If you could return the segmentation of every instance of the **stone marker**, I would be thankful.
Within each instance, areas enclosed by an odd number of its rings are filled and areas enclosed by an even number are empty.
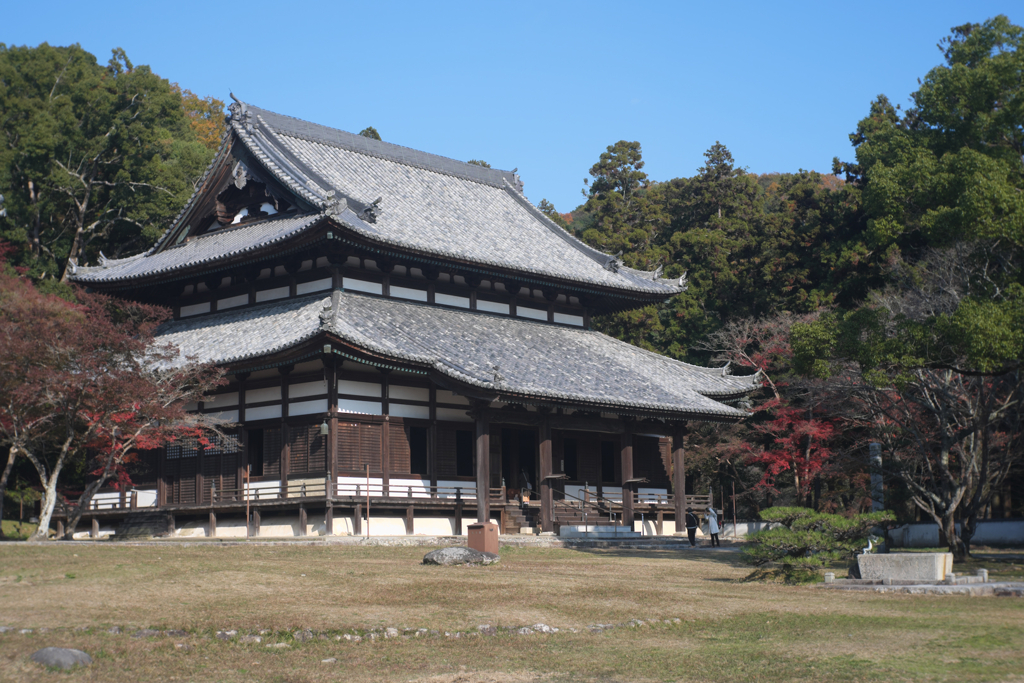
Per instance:
[[[37,651],[31,655],[31,659],[37,663],[47,666],[64,669],[68,669],[78,666],[86,666],[91,664],[93,660],[88,654],[82,651],[75,649],[51,647],[47,647]]]
[[[953,557],[951,553],[890,553],[886,554],[862,554],[857,557],[861,578],[865,580],[877,580],[890,579],[896,581],[914,581],[931,582],[944,581],[951,570]]]
[[[493,553],[482,552],[464,547],[449,547],[432,551],[424,556],[423,564],[447,566],[462,565],[489,565],[499,561],[499,556]]]

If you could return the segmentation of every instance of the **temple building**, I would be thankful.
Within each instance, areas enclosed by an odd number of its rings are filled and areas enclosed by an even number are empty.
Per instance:
[[[682,291],[686,282],[632,269],[579,241],[530,204],[517,173],[476,166],[284,116],[237,101],[231,106],[222,146],[186,206],[155,245],[144,254],[76,267],[71,280],[94,290],[170,307],[175,315],[159,330],[159,341],[176,345],[182,358],[219,364],[231,380],[210,401],[190,407],[237,423],[239,447],[172,447],[144,456],[132,475],[135,490],[101,492],[84,519],[110,527],[141,513],[164,515],[175,532],[218,535],[459,534],[475,520],[496,520],[503,533],[556,532],[583,524],[614,524],[643,533],[671,534],[687,503],[683,440],[688,422],[737,422],[748,414],[735,405],[761,384],[759,378],[684,363],[635,347],[591,329],[592,316],[657,304]]]

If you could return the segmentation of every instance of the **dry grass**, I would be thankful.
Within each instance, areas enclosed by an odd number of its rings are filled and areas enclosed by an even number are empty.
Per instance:
[[[186,547],[169,544],[143,547],[0,544],[0,624],[35,629],[34,634],[0,634],[0,680],[143,680],[256,681],[397,680],[461,683],[584,680],[1014,680],[1024,668],[1024,601],[1014,599],[853,594],[802,587],[741,583],[749,571],[734,553],[662,551],[578,551],[554,549],[503,549],[501,564],[484,568],[430,568],[419,563],[427,548],[371,548],[336,546]],[[479,623],[511,628],[540,622],[564,629],[555,635],[399,639],[357,643],[333,640],[337,633],[391,626],[456,631],[475,630]],[[94,666],[71,673],[45,672],[28,660],[29,653],[47,645],[78,647],[97,657]],[[214,631],[232,628],[245,632],[270,631],[269,641],[289,643],[283,650],[216,640]],[[655,625],[591,633],[583,628],[593,623],[621,623],[636,618],[656,621]],[[127,633],[143,627],[188,630],[188,637],[131,638]],[[293,643],[289,632],[303,628],[326,632],[326,639]],[[127,634],[109,635],[104,629],[117,625]],[[663,623],[677,616],[681,624]]]

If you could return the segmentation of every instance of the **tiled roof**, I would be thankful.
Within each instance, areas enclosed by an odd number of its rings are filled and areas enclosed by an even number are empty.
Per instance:
[[[747,413],[714,400],[741,397],[761,385],[757,376],[727,376],[720,370],[697,367],[645,351],[597,332],[476,312],[446,309],[373,297],[336,290],[330,298],[312,296],[169,323],[160,331],[160,340],[176,344],[184,355],[215,363],[238,363],[287,348],[324,331],[367,351],[393,359],[427,366],[455,380],[511,398],[518,396],[628,410],[675,413],[698,418],[737,420]]]
[[[383,247],[518,273],[524,279],[550,279],[634,295],[639,294],[667,297],[684,290],[683,280],[663,280],[655,273],[627,269],[619,261],[580,242],[533,206],[522,193],[522,184],[515,173],[477,166],[291,118],[237,102],[233,105],[230,124],[235,135],[267,171],[304,201],[319,208],[362,237]],[[79,268],[73,279],[84,282],[115,281],[168,270],[160,255],[177,247],[166,248],[163,237],[147,255],[108,262],[96,268]],[[222,241],[199,239],[180,267],[216,262],[233,254]],[[210,169],[226,162],[223,151],[233,142],[228,139]],[[363,212],[379,198],[371,217]]]
[[[154,253],[149,252],[124,259],[108,260],[105,264],[95,267],[77,267],[72,278],[81,283],[122,281],[145,275],[166,274],[210,262],[223,260],[242,253],[269,250],[281,242],[297,236],[316,224],[325,215],[311,214],[278,216],[258,222],[236,226],[204,234],[189,241]]]

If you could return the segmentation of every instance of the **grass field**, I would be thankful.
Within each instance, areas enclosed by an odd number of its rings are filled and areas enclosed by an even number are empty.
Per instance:
[[[372,548],[336,546],[185,547],[169,543],[157,546],[0,544],[0,624],[34,631],[0,634],[0,681],[429,681],[443,683],[546,681],[872,681],[877,680],[1024,681],[1024,599],[861,594],[741,581],[749,572],[731,552],[503,549],[499,565],[476,568],[440,568],[419,564],[427,548]],[[27,659],[34,650],[49,645],[82,648],[96,659],[91,667],[70,672],[45,671]],[[479,624],[516,628],[540,622],[562,629],[554,634],[445,637],[443,633],[474,632]],[[335,638],[387,627],[436,630],[439,634],[352,642]],[[1024,561],[986,563],[999,577],[1022,577]],[[264,635],[259,645],[217,639],[217,630]],[[184,630],[185,634],[136,638],[130,634],[141,628]],[[302,643],[291,635],[304,628],[323,637]],[[586,627],[601,623],[621,625],[595,634]],[[621,626],[635,618],[649,623],[643,626]],[[115,625],[125,632],[117,636],[106,631]]]

